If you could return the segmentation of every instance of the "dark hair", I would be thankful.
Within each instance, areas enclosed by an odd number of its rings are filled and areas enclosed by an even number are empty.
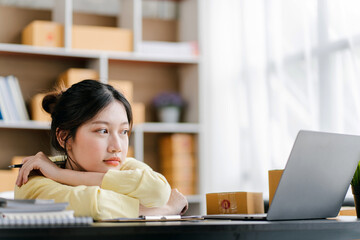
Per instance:
[[[57,150],[65,154],[69,158],[66,148],[66,143],[71,137],[75,138],[77,130],[80,126],[90,120],[98,113],[112,102],[116,100],[120,102],[124,105],[130,127],[129,136],[131,131],[133,123],[131,106],[125,97],[111,86],[94,80],[84,80],[73,85],[65,91],[59,91],[51,93],[45,96],[42,103],[42,106],[45,111],[51,114],[52,119],[50,137],[52,146]],[[68,132],[64,140],[64,146],[61,146],[57,139],[57,130],[64,130]]]

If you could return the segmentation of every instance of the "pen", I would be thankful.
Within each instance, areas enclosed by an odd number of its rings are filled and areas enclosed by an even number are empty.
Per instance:
[[[9,168],[21,168],[23,164],[14,164],[16,165],[11,165],[7,167]],[[55,161],[54,163],[57,165],[61,165],[65,164],[65,161]]]

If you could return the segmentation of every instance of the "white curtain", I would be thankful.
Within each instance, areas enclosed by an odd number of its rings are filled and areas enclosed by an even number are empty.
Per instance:
[[[360,7],[360,2],[355,0],[308,0],[304,1],[292,0],[203,0],[200,5],[201,33],[200,43],[202,56],[201,65],[202,86],[205,90],[202,97],[203,117],[203,156],[206,160],[202,165],[204,192],[235,191],[260,191],[268,196],[268,170],[284,168],[286,162],[297,133],[301,129],[360,134],[360,66],[359,61],[360,51],[360,15],[357,11]]]

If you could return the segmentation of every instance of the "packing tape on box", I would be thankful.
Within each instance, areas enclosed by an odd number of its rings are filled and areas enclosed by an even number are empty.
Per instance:
[[[237,213],[238,212],[238,208],[237,203],[236,196],[235,194],[223,193],[219,193],[218,196],[218,201],[219,211],[220,213],[229,214]]]

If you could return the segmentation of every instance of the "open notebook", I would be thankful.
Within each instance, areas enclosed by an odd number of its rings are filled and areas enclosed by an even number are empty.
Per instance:
[[[299,131],[292,150],[281,178],[267,215],[265,214],[231,214],[209,215],[204,216],[205,219],[233,219],[256,220],[260,219],[273,220],[317,219],[333,217],[336,217],[341,207],[360,158],[360,136],[309,131]]]

